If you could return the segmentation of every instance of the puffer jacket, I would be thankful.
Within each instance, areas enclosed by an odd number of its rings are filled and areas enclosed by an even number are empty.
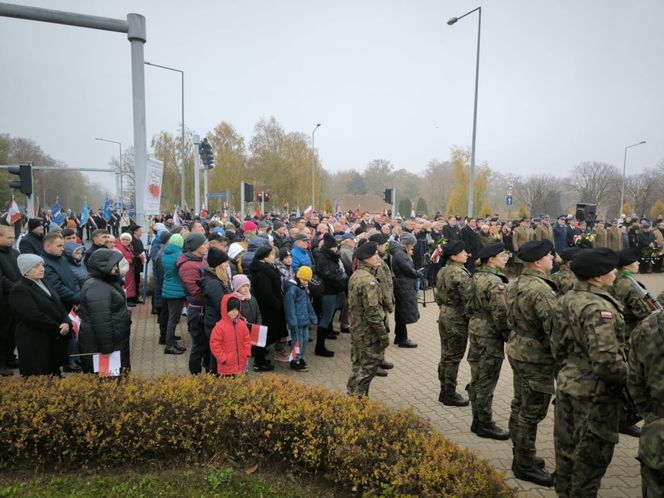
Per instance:
[[[119,350],[121,354],[121,364],[123,369],[130,370],[130,330],[132,321],[126,302],[126,297],[122,287],[120,273],[112,273],[112,269],[119,264],[122,255],[114,251],[106,249],[98,249],[88,261],[88,271],[90,275],[81,289],[81,300],[79,314],[81,321],[79,336],[79,345],[81,353],[101,353],[108,354]],[[83,356],[85,371],[91,371],[91,356]]]
[[[85,281],[89,276],[82,259],[78,261],[73,258],[75,254],[79,253],[83,254],[85,249],[83,245],[73,242],[67,242],[64,246],[64,256],[72,272],[75,276],[80,286],[82,286]]]
[[[391,242],[390,249],[392,270],[394,275],[395,317],[395,323],[406,324],[416,323],[420,318],[417,297],[417,284],[418,274],[410,257],[402,246],[395,242]]]
[[[307,326],[310,324],[317,324],[317,316],[309,298],[308,291],[294,280],[287,280],[284,285],[285,294],[284,297],[284,309],[289,330],[295,330],[298,328]]]
[[[70,268],[64,256],[55,256],[44,253],[42,255],[44,262],[45,269],[44,280],[56,289],[57,294],[65,308],[69,311],[73,305],[79,304],[80,300],[80,285],[76,277]]]
[[[223,297],[220,305],[221,313],[221,318],[213,328],[210,339],[210,349],[217,361],[217,373],[220,375],[236,375],[244,373],[248,359],[251,355],[251,344],[249,330],[246,323],[239,315],[236,319],[232,319],[228,314],[227,307],[229,299],[234,295],[228,294]]]
[[[248,275],[250,274],[251,266],[256,250],[260,247],[269,245],[269,239],[260,235],[254,236],[248,244],[247,251],[241,257],[241,265],[244,273]]]
[[[202,258],[195,255],[189,252],[183,252],[178,259],[176,265],[182,282],[184,286],[187,303],[196,306],[202,306],[204,302],[203,294],[199,282],[201,275],[200,270],[206,265],[206,261]]]
[[[162,288],[162,297],[166,299],[181,299],[185,297],[185,288],[178,271],[176,264],[182,252],[183,249],[173,244],[167,244],[163,252],[161,259],[164,276]]]

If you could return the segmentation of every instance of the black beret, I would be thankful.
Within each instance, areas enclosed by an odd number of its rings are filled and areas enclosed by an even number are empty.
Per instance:
[[[584,248],[577,246],[565,247],[561,252],[560,256],[563,261],[572,261]]]
[[[355,256],[360,260],[364,260],[369,258],[376,254],[378,250],[376,242],[367,242],[358,247]]]
[[[375,233],[369,237],[369,241],[371,242],[375,242],[376,244],[381,245],[385,244],[388,240],[389,239],[388,235],[381,233]]]
[[[268,243],[268,245],[264,245],[258,248],[255,253],[254,258],[255,260],[259,261],[269,256],[270,252],[271,253],[273,249]]]
[[[637,251],[631,248],[621,250],[618,254],[619,260],[618,266],[623,267],[627,266],[639,260],[639,255]]]
[[[503,243],[497,242],[498,243],[493,243],[485,246],[481,248],[478,255],[479,259],[487,259],[491,257],[494,257],[503,252],[505,248]]]
[[[458,254],[465,249],[465,245],[463,241],[459,240],[452,242],[448,242],[443,248],[443,256],[450,257],[448,256],[453,256]]]
[[[553,243],[546,239],[539,241],[527,241],[519,250],[517,256],[525,262],[534,262],[539,260],[548,254],[553,250]]]
[[[210,248],[208,252],[207,258],[208,266],[214,268],[225,262],[229,260],[229,257],[226,252],[220,249]]]
[[[570,264],[570,268],[577,277],[581,277],[590,278],[604,275],[610,272],[618,266],[619,262],[619,257],[615,252],[607,248],[598,248],[585,250],[581,252],[574,258]]]

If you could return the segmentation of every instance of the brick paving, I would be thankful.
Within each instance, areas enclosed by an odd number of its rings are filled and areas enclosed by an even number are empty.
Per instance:
[[[420,345],[415,349],[403,349],[392,346],[386,351],[386,358],[396,365],[386,378],[376,377],[371,385],[370,396],[395,408],[411,408],[420,416],[429,420],[445,436],[459,445],[476,452],[506,474],[508,484],[518,490],[519,496],[555,497],[553,490],[515,479],[510,470],[512,459],[511,442],[497,441],[479,438],[470,432],[471,407],[457,408],[443,406],[438,402],[439,384],[437,377],[440,344],[437,327],[438,308],[434,303],[420,308],[421,318],[417,324],[409,325],[409,336]],[[188,352],[181,356],[163,355],[163,346],[157,345],[158,333],[155,316],[150,314],[149,305],[135,307],[131,344],[133,373],[150,376],[166,373],[187,375]],[[350,336],[342,333],[337,341],[328,341],[328,348],[336,352],[335,358],[323,358],[313,355],[313,344],[306,356],[310,371],[299,373],[291,371],[287,363],[276,363],[275,374],[295,377],[310,385],[321,384],[328,388],[343,392],[350,369]],[[620,441],[616,446],[612,462],[603,481],[600,497],[641,497],[639,465],[637,459],[638,439],[620,435]],[[511,369],[505,360],[494,399],[494,418],[499,426],[507,427],[513,391]],[[553,407],[539,427],[538,440],[538,454],[543,457],[549,470],[555,469],[553,438]],[[639,279],[656,295],[664,289],[664,275],[640,275]],[[469,382],[470,372],[467,362],[463,360],[459,374],[459,390]],[[184,317],[177,330],[183,338],[182,343],[190,348],[191,342],[186,330],[186,321]]]

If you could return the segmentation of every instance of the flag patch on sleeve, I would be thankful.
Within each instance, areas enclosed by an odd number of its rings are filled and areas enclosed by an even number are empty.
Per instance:
[[[612,319],[612,313],[607,311],[601,311],[601,318],[606,319]]]

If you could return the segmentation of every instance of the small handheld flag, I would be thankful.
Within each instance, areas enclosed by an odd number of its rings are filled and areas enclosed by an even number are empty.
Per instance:
[[[93,371],[99,374],[99,377],[115,377],[120,376],[121,368],[121,360],[120,351],[115,351],[110,354],[103,354],[99,353],[93,355]]]
[[[259,347],[265,347],[267,339],[268,327],[263,325],[253,324],[248,324],[250,328],[250,339],[251,345]]]

